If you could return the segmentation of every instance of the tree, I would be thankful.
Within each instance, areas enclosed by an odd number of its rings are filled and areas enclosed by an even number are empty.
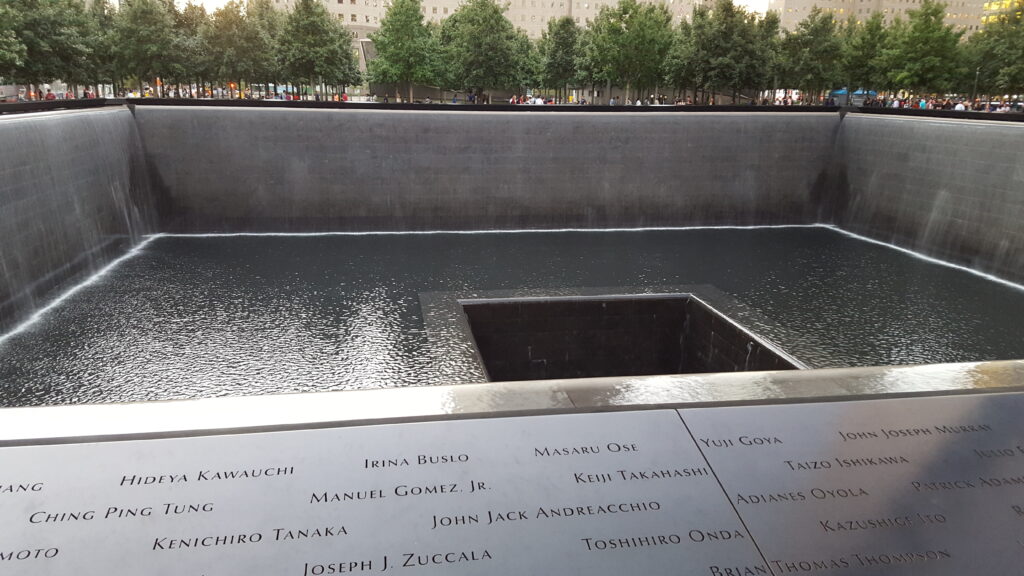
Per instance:
[[[232,0],[213,13],[210,26],[207,28],[211,59],[211,70],[215,79],[236,84],[240,97],[243,80],[250,80],[256,76],[256,71],[259,46],[257,42],[258,31],[246,18],[241,0]]]
[[[945,5],[931,0],[923,0],[918,9],[908,11],[908,20],[905,26],[898,21],[891,31],[886,56],[889,80],[894,87],[910,89],[918,93],[942,92],[953,86],[958,76],[961,63],[958,46],[962,33],[954,30],[953,26],[944,24]]]
[[[800,89],[803,95],[819,96],[840,81],[838,71],[842,56],[842,46],[833,16],[815,6],[805,19],[799,23],[795,31],[786,35],[782,42],[784,56],[787,62],[787,75],[789,84]],[[807,99],[803,99],[803,103],[810,103]]]
[[[285,26],[285,14],[275,8],[270,0],[247,0],[245,11],[246,17],[252,36],[251,40],[254,53],[252,61],[252,76],[250,80],[260,81],[265,85],[276,82],[281,78],[282,68],[277,52]]]
[[[1016,19],[1004,21],[997,25],[994,36],[1000,40],[996,44],[994,51],[995,60],[999,67],[995,81],[996,88],[1009,92],[1017,93],[1024,92],[1024,18],[1018,17]]]
[[[964,49],[966,75],[961,82],[965,91],[984,94],[1024,92],[1024,18],[1012,14],[987,23],[982,31],[971,36]]]
[[[757,41],[756,56],[752,65],[754,82],[752,87],[761,90],[767,87],[775,89],[779,86],[778,81],[783,72],[784,65],[781,42],[781,18],[778,12],[770,11],[756,22],[756,31]]]
[[[120,71],[137,79],[141,90],[143,82],[152,81],[159,77],[165,76],[172,71],[175,39],[174,32],[174,5],[164,0],[123,0],[115,21],[114,32],[115,62]]]
[[[639,4],[634,0],[620,0],[615,8],[603,7],[591,25],[593,32],[590,41],[591,56],[598,69],[608,82],[625,87],[628,97],[632,88],[639,95],[647,89],[656,87],[662,76],[662,67],[673,40],[671,15],[663,4]]]
[[[22,66],[26,53],[26,48],[16,33],[21,27],[21,18],[17,12],[4,4],[0,4],[0,75],[4,75]]]
[[[852,18],[847,22],[841,62],[841,78],[851,92],[857,89],[876,89],[889,88],[886,59],[883,52],[888,43],[888,37],[883,14],[877,11],[861,24]]]
[[[542,37],[537,46],[539,55],[541,83],[545,86],[566,89],[576,76],[577,72],[576,63],[576,52],[579,41],[580,29],[571,17],[566,16],[558,19],[549,20],[547,29],[542,33]]]
[[[732,0],[717,0],[713,10],[703,6],[695,7],[691,24],[681,23],[666,66],[666,76],[675,86],[682,88],[686,80],[706,95],[728,90],[736,101],[740,90],[762,88],[775,78],[779,47],[778,35],[779,21],[777,14],[771,13],[762,19],[733,4]]]
[[[458,89],[462,87],[456,82],[451,63],[447,61],[442,45],[442,25],[437,22],[426,22],[428,47],[426,51],[428,55],[426,66],[426,79],[425,84],[434,85],[443,89]]]
[[[523,91],[527,88],[541,85],[543,73],[543,64],[539,49],[538,44],[530,40],[526,33],[518,28],[513,39],[515,60],[513,66],[511,87]]]
[[[595,43],[595,33],[591,25],[581,30],[576,49],[575,64],[576,72],[575,83],[582,86],[590,85],[592,93],[596,93],[596,85],[607,84],[610,88],[611,79],[609,75],[609,71],[605,69],[605,62]]]
[[[407,88],[408,100],[412,101],[414,83],[432,83],[430,64],[432,46],[430,29],[424,23],[421,0],[394,0],[381,21],[379,30],[369,35],[377,55],[368,65],[371,81],[382,84],[396,84]]]
[[[63,27],[60,31],[60,38],[57,42],[63,55],[61,63],[62,70],[56,77],[72,85],[88,84],[94,78],[92,71],[95,58],[93,47],[90,43],[92,36],[91,20],[87,12],[85,4],[82,0],[59,0],[56,5]]]
[[[211,49],[209,44],[211,23],[204,6],[190,2],[176,15],[175,38],[175,71],[171,76],[179,83],[183,82],[190,85],[194,83],[201,89],[206,80],[214,78]]]
[[[442,24],[440,34],[440,44],[446,64],[445,75],[453,88],[460,88],[472,91],[478,95],[488,88],[509,89],[519,87],[522,45],[514,28],[503,13],[503,9],[493,0],[467,0],[465,4]]]
[[[355,63],[349,33],[331,18],[323,4],[315,0],[298,0],[293,10],[287,17],[281,39],[281,62],[284,74],[300,85],[325,84],[349,85],[359,83],[359,71]]]
[[[7,34],[10,53],[15,57],[6,57],[9,61],[16,62],[11,71],[11,80],[17,83],[39,84],[58,79],[70,81],[80,80],[86,71],[91,52],[88,42],[89,36],[89,25],[84,6],[79,0],[7,0],[6,9],[15,16],[17,27],[13,41]]]
[[[331,21],[331,42],[325,49],[327,56],[327,65],[323,70],[321,75],[324,83],[343,87],[362,83],[362,76],[359,70],[357,54],[352,45],[350,32],[343,26]]]
[[[764,83],[762,58],[757,18],[729,0],[716,0],[711,18],[711,56],[709,80],[709,87],[731,92],[734,103],[741,89],[756,87]]]
[[[94,0],[88,5],[87,14],[89,22],[89,38],[88,43],[92,49],[92,54],[87,73],[90,79],[85,84],[91,84],[98,87],[103,84],[114,84],[120,80],[116,65],[114,29],[116,18],[116,12],[111,4],[105,0]]]
[[[667,54],[663,67],[663,74],[666,82],[680,92],[692,87],[696,88],[697,83],[693,49],[693,28],[689,22],[684,19],[679,22],[675,30],[670,48]]]

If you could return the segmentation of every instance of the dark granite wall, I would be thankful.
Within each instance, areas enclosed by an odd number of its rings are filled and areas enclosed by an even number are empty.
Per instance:
[[[828,199],[833,220],[840,228],[1014,281],[1024,280],[1024,124],[1016,123],[893,117],[851,114],[844,117],[837,140],[836,171],[838,179]]]
[[[463,308],[477,348],[491,380],[500,381],[745,371],[790,370],[798,367],[698,300],[685,296],[659,297],[642,296],[638,297],[596,298],[513,299],[465,302]]]
[[[126,108],[13,116],[0,119],[0,313],[0,328],[30,313],[38,296],[78,272],[95,269],[149,231],[398,230],[797,224],[822,222],[1017,281],[1024,280],[1024,130],[1024,124],[877,116],[818,113],[560,113],[275,109],[139,106],[134,115]]]
[[[137,129],[130,111],[122,107],[91,111],[41,113],[0,118],[0,142],[4,143],[0,157],[0,328],[9,326],[29,314],[36,306],[37,298],[70,277],[99,267],[129,247],[143,234],[152,231],[152,205]]]
[[[683,225],[812,223],[818,220],[818,196],[840,118],[828,113],[617,113],[613,114],[252,109],[138,106],[136,114],[152,174],[171,204],[164,226],[177,231],[280,230],[388,230],[678,226]]]

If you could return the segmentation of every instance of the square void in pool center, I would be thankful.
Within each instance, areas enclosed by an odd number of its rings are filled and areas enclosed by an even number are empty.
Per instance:
[[[504,381],[646,375],[799,369],[797,362],[690,294],[644,296],[524,298],[461,301],[475,343],[490,380]]]

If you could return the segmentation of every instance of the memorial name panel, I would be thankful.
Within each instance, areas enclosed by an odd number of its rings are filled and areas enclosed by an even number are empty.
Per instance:
[[[824,573],[847,574],[1017,574],[1024,559],[1024,421],[1024,396],[1017,394],[987,395],[771,406],[680,410],[682,416],[775,574]]]
[[[269,574],[301,576],[363,572],[434,574],[645,574],[722,573],[736,565],[766,567],[699,450],[688,437],[676,411],[665,411],[548,416],[409,424],[207,437],[0,449],[0,574],[115,574],[202,575]]]

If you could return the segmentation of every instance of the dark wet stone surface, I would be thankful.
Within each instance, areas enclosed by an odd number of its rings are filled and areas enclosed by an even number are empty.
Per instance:
[[[40,322],[0,344],[0,393],[5,406],[131,401],[461,383],[477,380],[478,367],[434,349],[424,327],[419,298],[420,293],[552,288],[633,287],[710,284],[756,312],[751,329],[812,367],[856,366],[992,360],[1024,357],[1024,291],[821,228],[789,229],[395,235],[164,237],[151,242],[140,253],[48,313]]]

